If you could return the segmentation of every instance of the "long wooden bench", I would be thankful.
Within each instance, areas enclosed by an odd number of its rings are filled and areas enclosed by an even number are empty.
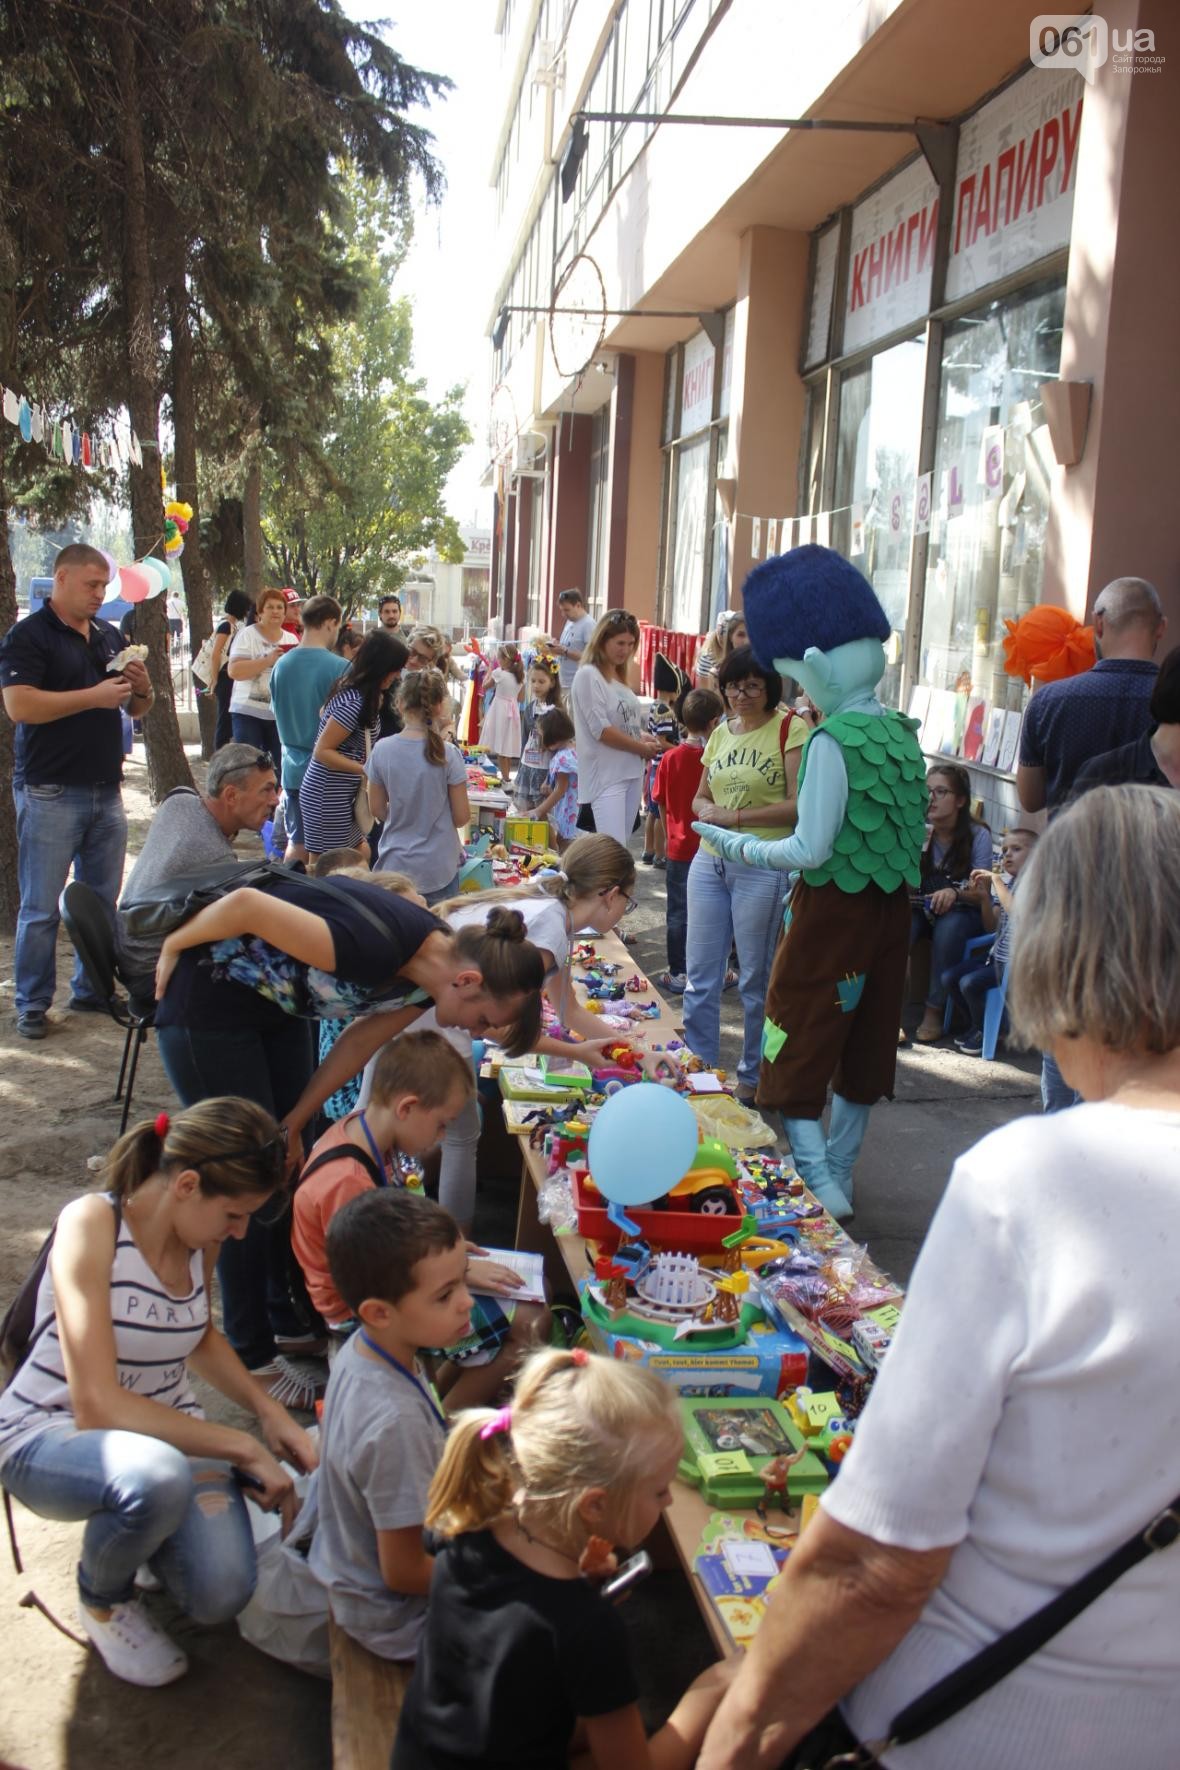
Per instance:
[[[332,1683],[331,1725],[333,1770],[387,1770],[402,1706],[413,1665],[380,1658],[354,1639],[329,1618],[330,1667]]]

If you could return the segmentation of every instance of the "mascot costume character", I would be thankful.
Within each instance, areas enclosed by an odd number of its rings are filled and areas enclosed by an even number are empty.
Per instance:
[[[744,609],[751,645],[762,663],[796,679],[825,717],[804,748],[799,775],[797,829],[784,840],[766,841],[699,823],[693,827],[729,860],[796,874],[768,993],[757,1104],[781,1110],[797,1168],[813,1192],[835,1217],[852,1214],[852,1171],[864,1138],[870,1107],[894,1088],[898,1025],[909,947],[911,889],[917,888],[927,802],[926,768],[913,721],[881,704],[874,691],[884,671],[890,623],[867,580],[837,552],[806,544],[755,568],[744,583]],[[834,1085],[829,1131],[822,1121],[829,1080]]]

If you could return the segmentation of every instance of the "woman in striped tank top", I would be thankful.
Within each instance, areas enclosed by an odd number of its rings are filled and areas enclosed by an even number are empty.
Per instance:
[[[87,1520],[78,1570],[81,1622],[110,1670],[132,1684],[168,1684],[186,1671],[187,1659],[136,1600],[136,1575],[146,1567],[194,1621],[213,1624],[236,1615],[253,1592],[256,1560],[242,1493],[290,1523],[296,1504],[291,1481],[277,1459],[283,1455],[306,1470],[317,1462],[312,1441],[250,1375],[209,1317],[209,1288],[218,1251],[225,1241],[243,1237],[252,1214],[267,1205],[283,1180],[286,1147],[271,1116],[248,1100],[226,1096],[139,1124],[115,1144],[106,1163],[106,1193],[83,1196],[63,1209],[38,1297],[28,1353],[0,1400],[0,1483],[32,1511],[55,1521]],[[265,1445],[245,1431],[205,1421],[189,1384],[189,1369],[258,1419]]]

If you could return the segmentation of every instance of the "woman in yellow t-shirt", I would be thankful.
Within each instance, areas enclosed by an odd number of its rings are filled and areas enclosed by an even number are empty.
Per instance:
[[[736,945],[743,1016],[742,1053],[737,1072],[739,1100],[753,1102],[759,1072],[761,1040],[770,970],[781,925],[785,878],[768,876],[763,870],[724,860],[703,843],[689,867],[688,888],[687,987],[684,996],[685,1039],[691,1050],[710,1066],[719,1059],[721,998],[731,944]],[[748,646],[732,651],[719,671],[718,682],[729,716],[711,735],[704,752],[702,780],[692,808],[700,820],[774,840],[794,829],[800,752],[809,732],[805,722],[779,707],[783,687],[777,673],[763,669]]]

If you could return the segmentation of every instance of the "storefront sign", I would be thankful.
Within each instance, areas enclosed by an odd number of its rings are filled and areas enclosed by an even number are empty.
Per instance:
[[[960,134],[955,204],[946,286],[947,301],[960,299],[1068,244],[1071,233],[1076,151],[1080,131],[1083,79],[1073,71],[1054,78],[1037,68],[1015,82],[963,124]]]
[[[713,414],[713,392],[716,351],[703,330],[687,342],[684,348],[681,397],[680,437],[686,437],[706,427],[711,421]]]
[[[938,187],[924,159],[916,159],[855,206],[852,213],[847,297],[842,348],[847,354],[922,318],[928,312],[938,212]]]
[[[812,292],[807,344],[804,367],[810,367],[826,359],[830,351],[832,313],[835,284],[839,230],[837,225],[820,235],[816,243],[814,278]]]

